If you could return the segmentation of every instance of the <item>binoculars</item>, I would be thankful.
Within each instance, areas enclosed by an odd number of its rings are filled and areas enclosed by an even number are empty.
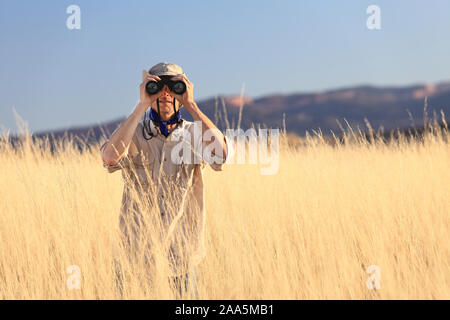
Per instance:
[[[153,81],[149,81],[146,85],[146,90],[149,95],[153,95],[157,93],[163,89],[164,85],[167,85],[169,89],[175,93],[180,95],[186,92],[186,86],[184,82],[180,81],[173,81],[170,79],[174,76],[160,76],[161,80],[157,82]]]

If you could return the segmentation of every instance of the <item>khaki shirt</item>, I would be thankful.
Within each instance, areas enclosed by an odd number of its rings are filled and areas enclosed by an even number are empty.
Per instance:
[[[161,133],[159,128],[146,115],[139,123],[132,138],[132,143],[135,148],[128,148],[123,158],[114,166],[103,163],[109,174],[121,169],[124,186],[120,216],[120,229],[131,251],[139,251],[140,231],[143,227],[142,218],[149,215],[161,214],[161,234],[170,244],[170,270],[172,276],[180,275],[189,272],[191,268],[199,264],[206,255],[204,239],[206,215],[205,206],[203,176],[202,172],[207,164],[202,158],[199,164],[183,162],[179,164],[174,163],[170,157],[172,150],[179,142],[186,130],[194,137],[194,123],[183,119],[167,138]],[[208,163],[216,171],[223,171],[225,160],[222,156],[220,163]],[[156,209],[149,212],[132,196],[132,190],[136,190],[140,201],[147,204],[146,208]],[[202,139],[197,139],[205,148],[206,144]],[[102,154],[106,142],[99,148]],[[197,149],[191,148],[192,157]],[[134,155],[128,152],[134,149]],[[194,146],[193,138],[190,143]],[[153,137],[149,135],[152,131]]]

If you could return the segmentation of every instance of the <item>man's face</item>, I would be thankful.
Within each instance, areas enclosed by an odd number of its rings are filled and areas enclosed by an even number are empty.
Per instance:
[[[173,106],[173,102],[174,98],[171,94],[171,92],[167,85],[164,85],[163,89],[161,90],[161,94],[159,97],[159,104],[161,116],[165,116],[170,118],[170,116],[174,113]],[[158,107],[156,102],[152,103],[152,108],[156,111],[158,111]]]

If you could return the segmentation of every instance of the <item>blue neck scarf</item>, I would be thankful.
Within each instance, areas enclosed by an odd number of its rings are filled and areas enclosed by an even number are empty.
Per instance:
[[[161,120],[159,115],[155,110],[151,108],[150,117],[150,119],[154,121],[155,123],[159,124],[159,127],[162,134],[166,137],[169,135],[169,131],[167,127],[168,124],[175,124],[179,122],[181,118],[181,114],[179,110],[167,121],[163,121]]]

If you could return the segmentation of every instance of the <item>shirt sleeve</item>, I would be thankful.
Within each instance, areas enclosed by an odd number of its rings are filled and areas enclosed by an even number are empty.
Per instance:
[[[128,149],[124,157],[115,165],[110,165],[106,163],[103,162],[103,167],[107,169],[108,173],[112,173],[118,170],[131,167],[130,166],[130,160],[128,154]],[[100,150],[101,154],[102,154],[107,142],[106,142],[101,146]]]
[[[112,173],[118,170],[120,170],[126,168],[130,168],[133,156],[128,153],[129,149],[128,147],[125,154],[116,165],[110,165],[106,163],[103,162],[103,167],[109,172],[107,173]],[[108,141],[106,141],[100,148],[100,152],[101,156],[103,155],[103,151]],[[132,139],[132,143],[136,144],[137,137],[135,132]],[[111,136],[117,131],[119,127],[115,129],[111,135]]]
[[[212,169],[216,171],[223,171],[224,169],[224,165],[226,161],[226,157],[223,156],[215,155],[215,158],[218,159],[218,163],[214,162],[212,163],[208,163]],[[229,145],[228,138],[225,134],[224,137],[226,148],[226,153],[228,156],[228,147]],[[205,149],[208,142],[206,141],[202,141],[202,149],[203,151]],[[206,163],[207,163],[204,159],[202,159],[202,163],[201,165],[202,169],[206,167]]]

